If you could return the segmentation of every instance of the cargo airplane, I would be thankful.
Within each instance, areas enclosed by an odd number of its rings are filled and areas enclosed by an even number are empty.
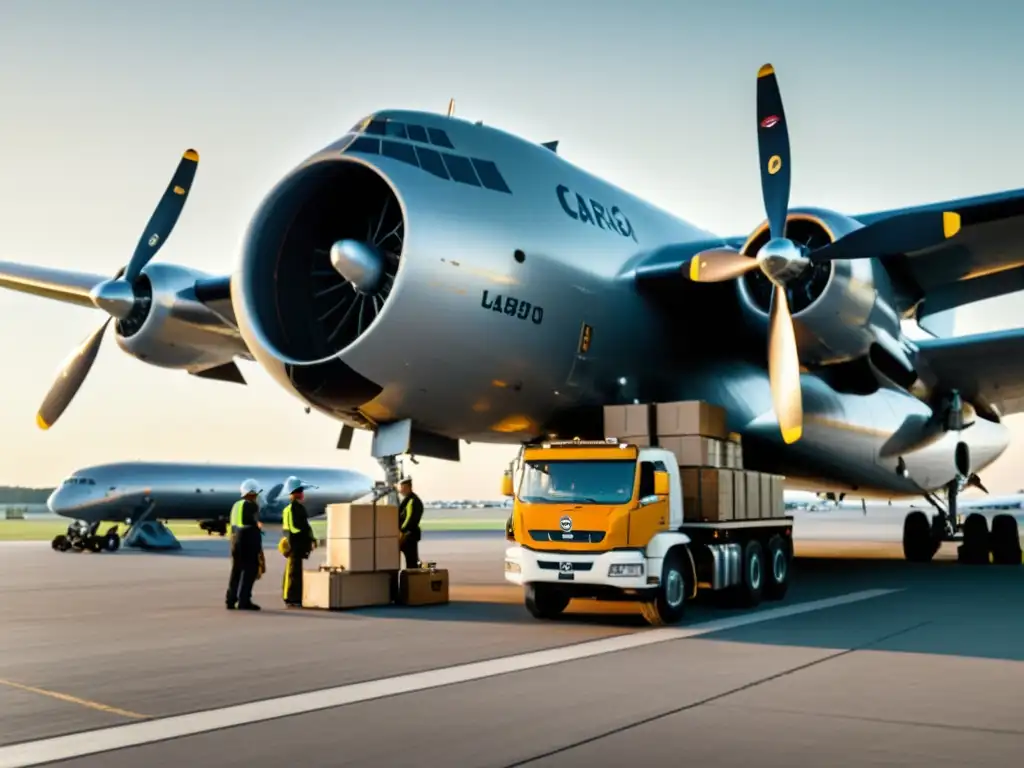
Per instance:
[[[374,480],[358,472],[340,469],[139,462],[123,462],[84,468],[64,479],[48,498],[47,505],[51,512],[76,521],[68,535],[55,537],[53,548],[65,551],[74,543],[97,550],[116,551],[121,545],[146,549],[178,549],[181,545],[163,522],[171,520],[195,520],[210,534],[225,535],[231,506],[238,500],[240,483],[249,478],[255,479],[263,486],[259,498],[261,521],[280,522],[283,508],[290,500],[281,493],[286,478],[294,475],[311,485],[304,502],[311,517],[323,515],[328,504],[352,502],[369,494],[374,490]],[[129,526],[123,542],[117,528],[122,522]],[[99,533],[99,525],[105,522],[116,523],[108,531]]]
[[[85,378],[109,323],[122,350],[149,364],[243,385],[236,359],[255,361],[302,403],[342,423],[339,448],[348,448],[354,429],[373,431],[373,452],[392,480],[404,453],[458,461],[460,440],[517,444],[551,435],[600,437],[604,404],[704,400],[727,408],[730,429],[742,434],[748,467],[787,475],[790,488],[927,497],[937,510],[931,520],[920,510],[907,516],[904,535],[907,558],[930,561],[942,540],[960,538],[954,502],[967,481],[1002,455],[1010,440],[1004,417],[1024,410],[1024,331],[941,338],[932,325],[942,311],[1024,288],[1024,190],[860,214],[789,205],[793,160],[777,76],[769,64],[757,72],[755,121],[765,219],[743,234],[719,236],[658,208],[565,160],[556,141],[537,143],[448,114],[385,109],[360,120],[341,138],[305,159],[266,195],[250,220],[233,273],[217,275],[152,259],[166,242],[192,187],[200,156],[188,149],[127,264],[112,276],[0,262],[0,286],[102,311],[108,317],[70,358],[37,414],[38,426],[51,429]],[[994,537],[998,560],[1017,542],[1016,521]],[[902,333],[903,320],[914,320],[932,336],[915,342]]]

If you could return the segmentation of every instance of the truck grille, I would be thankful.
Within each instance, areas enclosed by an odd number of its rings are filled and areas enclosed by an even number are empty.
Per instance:
[[[602,541],[606,535],[604,531],[580,531],[564,532],[560,530],[530,530],[529,533],[533,541],[557,543],[598,543]]]
[[[591,571],[593,564],[592,562],[572,562],[568,564],[572,567],[565,569],[561,569],[561,561],[538,561],[538,566],[542,569],[547,570],[569,570],[576,572]]]

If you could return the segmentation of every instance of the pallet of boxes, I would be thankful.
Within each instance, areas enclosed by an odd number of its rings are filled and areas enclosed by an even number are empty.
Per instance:
[[[392,586],[400,569],[398,508],[384,503],[331,504],[326,509],[327,531],[325,560],[318,570],[303,572],[303,607],[336,610],[387,605],[392,602]]]
[[[781,518],[785,516],[783,497],[784,477],[745,469],[740,435],[728,432],[726,414],[724,408],[700,401],[683,401],[653,405],[626,405],[605,407],[606,434],[640,446],[658,446],[673,453],[680,469],[683,492],[684,522],[727,522]]]

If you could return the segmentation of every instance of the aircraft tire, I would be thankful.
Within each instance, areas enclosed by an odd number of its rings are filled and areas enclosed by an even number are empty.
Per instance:
[[[1019,528],[1016,518],[1009,514],[998,514],[993,519],[990,539],[993,564],[1001,565],[1022,565],[1022,550],[1019,535]]]
[[[938,549],[940,543],[933,537],[929,521],[924,512],[918,510],[908,514],[905,518],[903,532],[903,548],[905,559],[910,562],[922,563],[931,561]]]
[[[647,622],[653,626],[679,624],[685,617],[686,607],[688,563],[684,560],[685,554],[679,546],[668,552],[664,559],[661,580],[654,599],[640,604],[642,614]]]
[[[57,534],[52,541],[51,546],[55,551],[66,552],[70,547],[67,537],[63,534]]]
[[[766,576],[764,587],[764,597],[769,600],[782,600],[786,595],[790,582],[790,570],[792,562],[792,554],[785,538],[780,535],[774,535],[767,541]]]
[[[533,617],[539,619],[554,619],[562,613],[570,602],[570,596],[552,584],[529,584],[525,591],[525,606]]]
[[[119,534],[115,532],[111,532],[106,535],[104,543],[105,549],[110,552],[116,552],[120,548],[121,540]]]
[[[989,563],[990,539],[987,520],[984,516],[978,513],[972,513],[966,517],[963,527],[964,538],[962,543],[958,548],[958,559],[959,563],[977,565]]]

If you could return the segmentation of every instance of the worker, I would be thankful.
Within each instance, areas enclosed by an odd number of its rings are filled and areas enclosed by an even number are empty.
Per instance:
[[[401,479],[399,483],[400,500],[399,509],[400,549],[405,558],[406,569],[414,569],[419,567],[418,544],[421,538],[420,525],[423,513],[423,505],[421,500],[412,490],[412,477],[406,476]]]
[[[286,607],[301,607],[303,590],[303,562],[316,546],[316,539],[308,519],[308,514],[303,503],[305,490],[311,487],[294,476],[286,480],[283,490],[290,498],[290,502],[284,509],[282,515],[282,529],[288,541],[287,552],[287,561],[284,573],[282,592]]]
[[[254,479],[247,479],[241,484],[240,491],[241,498],[233,505],[230,516],[230,546],[232,565],[226,600],[226,605],[229,610],[237,608],[241,610],[260,610],[260,606],[252,602],[252,590],[257,577],[260,556],[262,552],[262,524],[259,519],[258,495],[262,490],[259,483]]]

